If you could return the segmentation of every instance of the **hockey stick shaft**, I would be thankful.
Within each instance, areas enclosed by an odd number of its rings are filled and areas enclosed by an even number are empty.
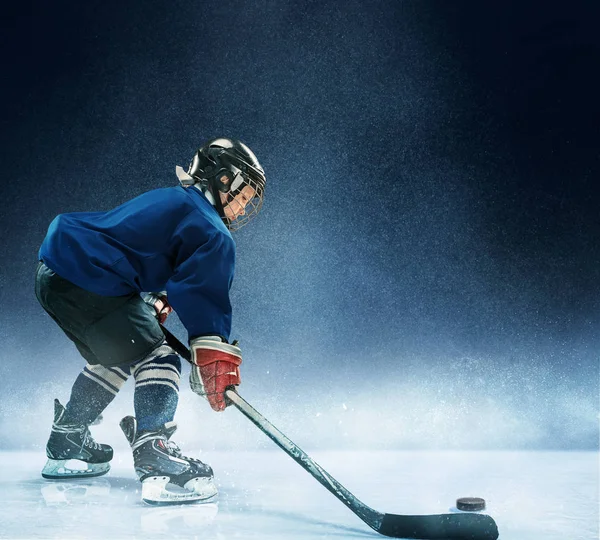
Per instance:
[[[387,536],[399,538],[463,540],[494,540],[499,536],[496,525],[491,517],[485,515],[467,514],[452,514],[412,516],[381,513],[364,504],[334,478],[244,399],[237,392],[233,386],[224,391],[226,396],[236,408],[287,454],[362,520],[377,532]],[[179,354],[193,365],[190,350],[184,345],[169,331],[161,325],[168,344]]]

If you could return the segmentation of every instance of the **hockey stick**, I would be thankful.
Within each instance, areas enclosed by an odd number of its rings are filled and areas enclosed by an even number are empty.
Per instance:
[[[233,386],[224,393],[232,404],[287,454],[349,508],[354,513],[373,529],[383,535],[397,538],[451,540],[496,540],[498,536],[497,525],[489,515],[466,513],[430,515],[402,515],[381,513],[364,504],[345,488],[302,450],[239,395]],[[188,362],[192,363],[190,350],[169,331],[162,326],[168,344]]]

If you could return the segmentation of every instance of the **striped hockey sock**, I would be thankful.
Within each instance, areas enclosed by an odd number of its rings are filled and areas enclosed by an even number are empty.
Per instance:
[[[135,379],[134,405],[137,422],[137,431],[154,431],[163,427],[165,423],[173,420],[178,402],[178,396],[181,371],[181,362],[179,356],[168,345],[163,344],[142,361],[132,366],[132,373]]]
[[[129,367],[107,367],[100,365],[87,364],[76,380],[72,388],[70,399],[66,406],[64,421],[70,423],[88,425],[93,422],[115,397],[129,376]]]

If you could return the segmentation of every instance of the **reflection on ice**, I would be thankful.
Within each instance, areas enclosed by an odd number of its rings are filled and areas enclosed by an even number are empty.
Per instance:
[[[199,504],[149,508],[140,517],[140,528],[146,534],[150,535],[156,533],[174,531],[182,532],[187,529],[191,535],[197,534],[213,522],[218,513],[218,504],[214,503],[207,503],[205,504]]]
[[[106,502],[111,490],[110,482],[106,479],[93,478],[91,479],[86,479],[62,481],[49,481],[42,485],[41,489],[41,493],[46,505],[50,506],[67,505],[75,503],[81,503],[90,504]]]
[[[52,534],[72,528],[73,523],[78,523],[85,537],[102,537],[104,528],[108,523],[99,522],[97,518],[112,520],[112,526],[117,525],[119,538],[122,530],[119,525],[119,510],[128,514],[128,520],[135,530],[150,538],[163,533],[187,534],[192,537],[208,527],[217,517],[219,507],[217,503],[213,503],[160,506],[146,506],[139,501],[140,491],[138,481],[133,479],[104,477],[100,478],[61,480],[41,480],[37,482],[43,500],[49,511],[46,514],[47,528]]]

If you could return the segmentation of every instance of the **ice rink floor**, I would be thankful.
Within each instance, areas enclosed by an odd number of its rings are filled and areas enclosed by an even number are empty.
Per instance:
[[[46,457],[39,453],[0,452],[0,486],[4,503],[0,508],[0,539],[175,539],[230,540],[385,538],[373,531],[280,450],[240,453],[187,453],[213,465],[220,494],[216,504],[163,507],[150,507],[140,502],[139,485],[134,473],[129,449],[116,449],[112,470],[106,476],[87,480],[53,481],[41,479],[40,472]],[[595,452],[309,452],[314,459],[364,503],[379,511],[400,514],[440,513],[453,510],[457,496],[483,496],[488,504],[487,512],[497,521],[501,540],[597,540],[599,515],[599,455]]]

